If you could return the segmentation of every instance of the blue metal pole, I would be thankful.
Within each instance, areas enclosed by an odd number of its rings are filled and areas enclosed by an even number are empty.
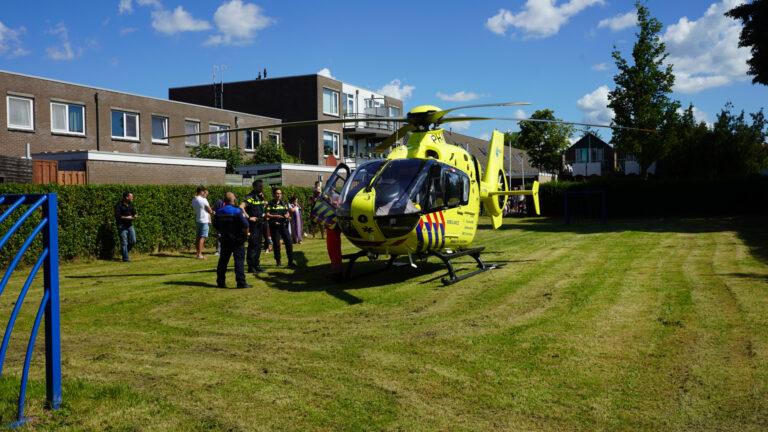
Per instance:
[[[46,361],[46,383],[47,399],[50,409],[58,409],[62,401],[60,323],[59,274],[58,220],[57,215],[57,194],[49,193],[47,204],[43,209],[44,217],[48,218],[48,229],[44,231],[44,243],[48,248],[49,252],[45,262],[44,273],[44,281],[45,291],[50,297],[45,309]]]

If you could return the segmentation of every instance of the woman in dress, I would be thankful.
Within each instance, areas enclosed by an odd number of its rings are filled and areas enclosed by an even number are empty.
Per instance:
[[[303,235],[303,224],[302,217],[301,208],[298,201],[298,197],[294,196],[290,199],[289,207],[291,214],[291,233],[294,244],[301,244]]]

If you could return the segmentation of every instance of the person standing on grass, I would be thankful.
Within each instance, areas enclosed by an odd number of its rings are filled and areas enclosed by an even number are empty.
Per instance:
[[[284,241],[288,262],[287,266],[291,268],[297,267],[294,261],[292,243],[288,228],[291,218],[289,208],[282,199],[282,191],[279,187],[274,190],[274,199],[268,204],[266,209],[268,222],[273,244],[275,260],[278,267],[281,266],[281,239]]]
[[[249,273],[257,273],[264,270],[260,267],[260,258],[262,246],[262,241],[265,237],[267,228],[265,214],[267,203],[263,193],[263,182],[260,178],[252,182],[252,192],[247,195],[245,200],[239,207],[246,212],[250,225],[250,232],[248,240],[247,258],[248,270]]]
[[[121,244],[121,252],[123,262],[131,262],[129,255],[130,250],[136,245],[136,237],[135,230],[132,222],[136,219],[137,215],[133,205],[133,193],[127,190],[123,194],[123,199],[116,204],[115,209],[115,213],[116,223]]]
[[[303,221],[301,211],[302,209],[298,201],[298,197],[294,196],[290,200],[289,209],[291,213],[291,230],[292,240],[294,244],[301,244],[303,239]]]
[[[226,272],[230,257],[234,255],[235,275],[238,288],[248,288],[253,287],[246,282],[244,265],[245,257],[245,248],[244,244],[248,237],[249,229],[249,223],[244,211],[235,205],[235,195],[231,192],[227,192],[225,198],[225,205],[214,216],[214,226],[221,234],[221,241],[222,245],[217,267],[217,287],[226,288]]]
[[[209,233],[209,225],[211,221],[210,216],[214,214],[207,199],[208,191],[204,186],[197,186],[197,194],[192,201],[192,206],[196,215],[196,247],[197,259],[205,259],[205,257],[202,253],[204,243]]]

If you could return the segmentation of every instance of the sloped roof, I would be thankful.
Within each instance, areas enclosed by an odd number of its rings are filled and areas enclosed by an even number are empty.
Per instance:
[[[484,168],[487,164],[488,152],[490,145],[490,141],[469,136],[446,130],[444,134],[447,143],[460,146],[468,150],[471,154],[477,158],[479,164]],[[524,161],[524,170],[527,175],[532,175],[541,171],[539,169],[530,165],[530,158],[524,150],[519,149],[512,147],[512,154],[511,169],[513,175],[521,175]],[[504,163],[504,170],[509,172],[510,166],[509,156],[510,154],[509,146],[505,146]]]

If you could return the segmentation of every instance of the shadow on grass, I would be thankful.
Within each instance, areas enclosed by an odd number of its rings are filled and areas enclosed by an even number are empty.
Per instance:
[[[310,265],[303,252],[294,252],[294,258],[299,267],[291,272],[267,272],[259,274],[259,278],[269,286],[283,291],[294,292],[324,292],[351,305],[362,303],[361,299],[347,292],[355,290],[401,283],[417,276],[445,270],[445,266],[440,262],[417,263],[418,269],[411,268],[407,263],[397,262],[397,266],[387,267],[386,260],[379,260],[372,263],[365,259],[359,259],[354,265],[351,279],[344,282],[339,282],[330,277],[330,263]],[[437,279],[442,278],[448,271],[441,271]],[[345,271],[348,264],[345,260]],[[462,266],[466,263],[458,263]]]
[[[233,286],[219,287],[218,285],[210,283],[197,281],[166,281],[162,284],[168,285],[172,285],[188,287],[193,287],[212,288],[226,290],[240,290],[245,288],[240,288]]]
[[[125,273],[117,274],[82,275],[77,276],[71,275],[64,276],[65,278],[74,279],[82,279],[105,278],[139,277],[158,276],[181,275],[203,273],[207,273],[216,272],[215,268],[209,269],[192,271],[188,272],[170,273],[143,273],[123,274]]]

